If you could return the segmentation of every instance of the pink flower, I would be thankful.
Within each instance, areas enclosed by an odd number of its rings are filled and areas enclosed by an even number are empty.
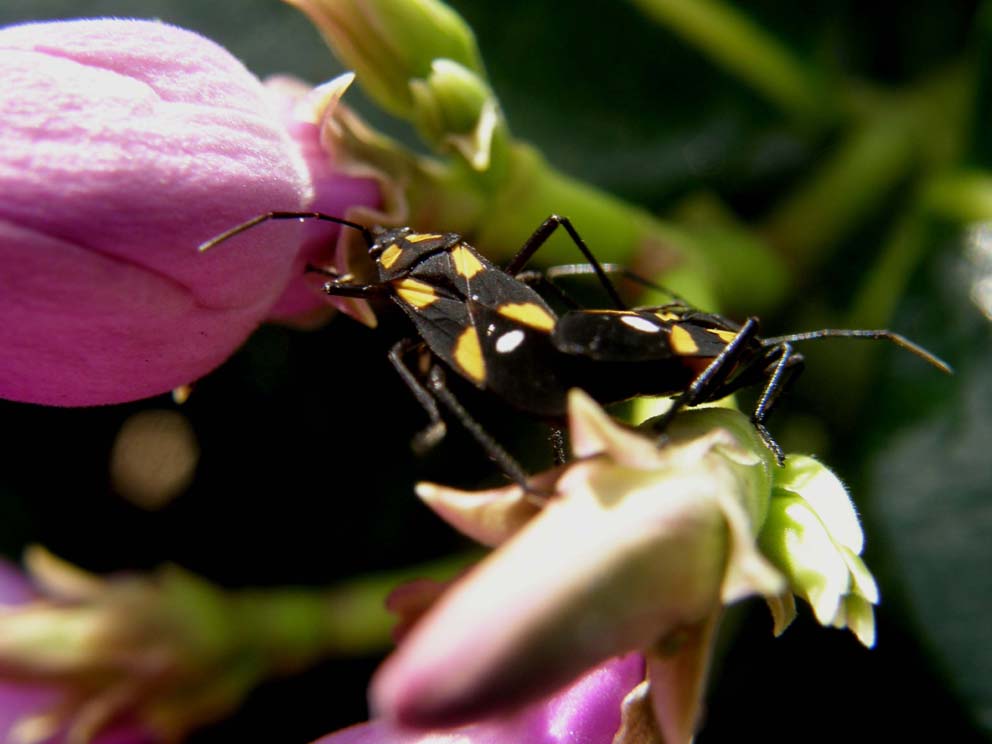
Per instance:
[[[300,271],[302,226],[284,222],[249,231],[231,245],[200,255],[199,243],[248,218],[267,211],[309,209],[315,203],[314,180],[272,97],[255,77],[225,50],[196,34],[156,22],[93,20],[29,24],[0,29],[0,192],[5,196],[0,204],[0,348],[0,396],[21,401],[62,405],[106,404],[158,394],[202,376],[227,358],[268,314]],[[319,187],[341,190],[331,206],[373,197],[367,187],[323,177]]]
[[[35,716],[43,716],[48,711],[56,709],[63,694],[54,686],[41,684],[1,682],[0,687],[0,741],[7,742],[18,741],[14,737],[15,729],[22,738],[29,732],[23,728],[17,729]],[[24,575],[8,562],[0,560],[0,607],[24,604],[33,600],[36,595]],[[118,725],[101,732],[91,744],[151,744],[158,740],[134,725]],[[62,744],[65,740],[63,731],[52,731],[36,740],[38,744]],[[44,718],[36,719],[30,722],[41,727],[47,723]],[[39,730],[31,727],[32,734]]]
[[[564,689],[546,699],[513,712],[452,729],[430,732],[400,729],[385,721],[373,721],[323,737],[314,744],[426,744],[443,741],[456,741],[462,744],[610,744],[621,725],[621,714],[626,699],[629,704],[637,697],[635,691],[644,679],[644,660],[637,653],[608,662],[584,675]]]
[[[417,493],[446,520],[477,539],[499,547],[440,597],[403,639],[373,678],[370,690],[371,707],[381,717],[398,725],[433,730],[504,713],[543,697],[612,658],[639,651],[646,657],[652,716],[667,742],[689,742],[696,726],[715,633],[724,605],[749,595],[778,598],[787,588],[784,578],[757,549],[756,536],[766,515],[772,480],[768,453],[747,418],[737,412],[714,409],[683,414],[665,431],[671,441],[660,449],[654,439],[618,425],[581,390],[569,393],[570,435],[574,462],[538,477],[527,493],[518,485],[473,494],[430,484],[419,484]],[[534,515],[535,494],[552,492],[543,509]]]

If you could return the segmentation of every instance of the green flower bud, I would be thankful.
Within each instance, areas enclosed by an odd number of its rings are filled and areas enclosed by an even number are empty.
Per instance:
[[[407,119],[415,117],[415,99],[409,83],[414,79],[425,79],[430,75],[433,62],[438,59],[451,60],[482,76],[483,67],[472,31],[460,16],[444,4],[435,0],[286,0],[309,16],[343,64],[356,72],[362,87],[377,104],[394,115]]]
[[[452,60],[439,58],[432,63],[430,74],[424,79],[410,80],[410,87],[414,102],[414,121],[425,140],[440,150],[453,149],[463,157],[475,171],[484,171],[489,168],[495,134],[502,130],[505,135],[505,124],[496,99],[483,78],[475,72]]]
[[[790,456],[785,465],[776,475],[768,516],[760,536],[762,550],[787,578],[792,592],[808,601],[821,624],[850,628],[864,645],[872,647],[875,638],[872,606],[879,601],[878,587],[860,556],[863,549],[864,538],[854,507],[844,486],[830,470],[810,457]],[[773,608],[776,618],[777,631],[783,629],[795,611],[785,604]]]

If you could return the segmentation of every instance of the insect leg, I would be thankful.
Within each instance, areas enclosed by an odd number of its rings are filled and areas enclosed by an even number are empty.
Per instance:
[[[734,337],[693,381],[687,389],[674,400],[671,406],[654,425],[655,430],[662,433],[682,408],[704,402],[724,381],[740,357],[741,352],[756,335],[758,330],[758,320],[752,317],[747,320]]]
[[[408,337],[396,343],[388,353],[388,358],[405,384],[426,412],[430,421],[429,426],[417,434],[414,440],[413,447],[415,451],[422,454],[432,448],[445,436],[446,426],[440,415],[435,397],[421,383],[417,376],[409,369],[403,358],[412,350],[419,347],[423,350],[424,344]]]
[[[688,304],[682,297],[666,287],[642,276],[620,264],[610,263],[601,263],[601,268],[607,275],[616,275],[643,287],[669,296],[678,305],[688,306]],[[552,283],[562,277],[589,275],[596,273],[594,268],[588,264],[563,264],[550,267],[544,270],[543,275]]]
[[[451,412],[494,462],[498,465],[505,475],[527,491],[532,491],[527,482],[527,475],[517,461],[499,445],[467,411],[447,387],[443,368],[436,364],[431,367],[428,377],[428,383],[435,398]]]
[[[551,294],[571,309],[580,309],[582,305],[569,295],[556,281],[562,277],[585,276],[596,273],[595,269],[588,264],[564,264],[553,266],[543,270],[532,269],[519,272],[514,276],[517,280]],[[647,289],[667,295],[674,301],[668,304],[689,308],[688,303],[676,293],[657,283],[642,277],[618,264],[607,263],[601,265],[604,272],[610,275],[618,275]]]
[[[804,361],[802,356],[796,353],[788,343],[782,343],[780,347],[781,353],[767,382],[752,414],[751,420],[766,446],[774,454],[779,465],[783,465],[785,459],[784,452],[767,430],[765,422],[782,394],[797,378],[804,368]]]
[[[559,226],[563,227],[586,259],[617,309],[628,309],[621,299],[615,287],[600,264],[571,223],[569,219],[558,215],[552,214],[543,222],[527,240],[515,256],[504,269],[509,274],[515,277],[524,267],[536,252],[548,239]]]
[[[551,293],[567,307],[571,309],[580,309],[581,305],[548,277],[545,272],[538,270],[528,270],[516,274],[514,278],[532,287],[537,287]]]

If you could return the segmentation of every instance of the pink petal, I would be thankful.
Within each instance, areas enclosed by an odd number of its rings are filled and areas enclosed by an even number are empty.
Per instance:
[[[302,118],[298,106],[336,81],[312,89],[301,81],[286,76],[277,76],[266,81],[266,87],[308,169],[314,195],[307,209],[347,219],[349,208],[356,205],[378,207],[381,202],[378,185],[373,179],[346,176],[334,170],[334,153],[327,149],[321,137],[322,122]],[[270,314],[273,319],[290,320],[331,304],[346,310],[352,302],[343,298],[328,298],[315,289],[320,282],[304,274],[306,265],[344,267],[337,254],[337,236],[342,228],[328,223],[308,222],[303,243],[297,259],[297,273]],[[329,116],[330,109],[319,112],[321,118]]]
[[[32,402],[68,405],[111,403],[156,394],[195,379],[220,363],[244,340],[279,297],[294,271],[299,228],[291,224],[262,227],[202,256],[195,250],[202,241],[252,216],[272,209],[303,209],[311,195],[307,172],[258,80],[226,51],[198,35],[156,22],[97,20],[28,24],[0,30],[0,119],[0,194],[0,259],[5,267],[0,282],[0,345],[5,351],[0,367],[0,396]]]
[[[384,721],[372,721],[321,738],[316,744],[441,744],[446,741],[466,744],[610,744],[620,724],[620,710],[624,697],[644,679],[644,660],[638,654],[633,654],[612,660],[589,672],[564,689],[544,700],[503,716],[492,718],[453,729],[430,731],[399,729]]]
[[[25,603],[35,598],[37,594],[24,574],[15,564],[0,558],[0,609],[5,605],[15,605]]]

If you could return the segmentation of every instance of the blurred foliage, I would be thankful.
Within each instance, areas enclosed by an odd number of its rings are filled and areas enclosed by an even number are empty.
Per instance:
[[[702,744],[736,738],[791,742],[814,725],[817,739],[856,740],[938,737],[956,742],[985,740],[992,731],[991,547],[992,468],[989,464],[992,344],[992,232],[975,226],[992,220],[992,2],[920,0],[895,3],[645,0],[625,4],[452,0],[476,32],[487,71],[515,136],[533,142],[554,165],[690,230],[709,262],[727,262],[747,285],[749,297],[724,288],[722,310],[738,318],[759,311],[769,334],[826,326],[891,327],[947,358],[958,374],[946,379],[910,356],[880,344],[834,341],[808,347],[808,370],[770,425],[787,449],[811,449],[846,477],[866,521],[867,560],[882,585],[878,647],[869,653],[844,634],[820,630],[808,616],[776,640],[763,608],[749,605],[734,612],[723,660],[715,668]],[[373,333],[342,318],[313,334],[263,327],[226,366],[200,383],[184,408],[202,452],[195,479],[183,495],[151,514],[118,497],[107,468],[115,434],[131,414],[173,405],[167,398],[93,410],[58,410],[3,403],[3,421],[15,433],[0,486],[0,549],[12,557],[33,540],[91,569],[147,568],[171,560],[225,585],[316,583],[445,555],[461,544],[414,500],[410,484],[423,476],[473,487],[491,468],[473,446],[453,435],[426,459],[415,459],[407,444],[424,418],[384,358],[391,338],[405,330],[400,317]],[[5,0],[0,21],[99,15],[156,17],[201,31],[228,47],[260,75],[282,72],[320,82],[340,70],[303,16],[274,0],[203,3],[189,0]],[[266,685],[249,700],[241,717],[206,730],[193,740],[274,739],[299,742],[365,717],[363,682],[376,660],[331,662],[297,679]],[[542,434],[473,399],[497,434],[533,468],[542,465]],[[413,144],[413,132],[359,101],[358,106],[375,125]]]

